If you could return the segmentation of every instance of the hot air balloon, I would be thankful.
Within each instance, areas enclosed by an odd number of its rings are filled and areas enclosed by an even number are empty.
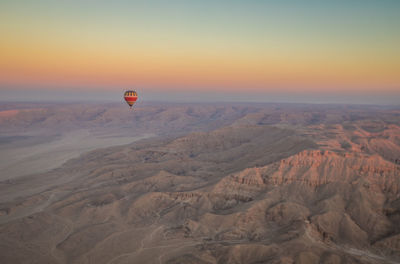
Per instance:
[[[124,98],[127,103],[130,107],[131,109],[132,107],[132,106],[136,101],[138,97],[137,92],[135,91],[129,90],[124,93]]]

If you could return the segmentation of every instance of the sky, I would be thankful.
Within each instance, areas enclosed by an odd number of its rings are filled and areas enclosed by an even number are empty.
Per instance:
[[[277,101],[385,103],[400,103],[400,0],[341,0],[333,1],[307,0],[241,0],[164,1],[92,0],[47,1],[41,0],[0,0],[0,100],[42,100],[85,99],[92,100],[112,98],[120,98],[123,89],[135,89],[143,99],[151,100],[220,101]]]

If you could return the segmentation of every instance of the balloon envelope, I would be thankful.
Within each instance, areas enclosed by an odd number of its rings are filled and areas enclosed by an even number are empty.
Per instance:
[[[138,92],[134,91],[129,90],[124,93],[124,98],[127,103],[131,108],[132,106],[136,101],[138,97],[137,93]]]

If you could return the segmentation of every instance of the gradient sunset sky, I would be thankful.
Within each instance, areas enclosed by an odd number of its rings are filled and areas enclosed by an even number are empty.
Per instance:
[[[183,1],[106,1],[98,0],[42,1],[0,0],[0,95],[5,100],[14,100],[24,94],[34,97],[53,98],[63,95],[73,95],[79,98],[79,92],[89,97],[95,92],[106,97],[113,93],[118,99],[123,89],[135,89],[150,100],[175,98],[189,100],[248,100],[273,101],[276,96],[306,98],[310,95],[321,98],[325,96],[369,98],[385,97],[394,100],[400,96],[400,0],[373,0],[299,1],[277,0]]]

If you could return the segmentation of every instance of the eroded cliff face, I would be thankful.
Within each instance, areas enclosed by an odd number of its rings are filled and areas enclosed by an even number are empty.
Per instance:
[[[384,209],[391,200],[395,200],[399,195],[399,179],[400,167],[377,156],[370,156],[358,153],[339,153],[317,150],[306,150],[288,158],[260,168],[250,168],[223,178],[212,190],[208,195],[213,204],[214,210],[234,211],[236,207],[243,209],[247,206],[256,205],[257,210],[262,210],[266,214],[257,220],[260,227],[266,219],[279,225],[291,224],[295,221],[305,222],[309,228],[315,228],[314,232],[323,241],[331,241],[361,246],[371,245],[385,238],[388,234],[392,234],[398,231],[397,224],[392,215],[398,213],[399,208],[393,209],[390,214]],[[246,215],[254,211],[247,208]]]
[[[304,151],[298,154],[266,167],[262,168],[261,171],[266,181],[270,183],[279,185],[285,183],[290,183],[295,181],[307,184],[313,187],[317,187],[321,185],[335,182],[339,182],[353,184],[357,184],[361,182],[374,191],[389,192],[395,194],[399,192],[399,172],[400,167],[396,164],[390,162],[377,155],[367,155],[360,153],[338,153],[330,151],[318,150],[312,150],[310,151]]]
[[[183,136],[145,140],[134,144],[93,151],[68,162],[55,171],[12,182],[1,183],[0,188],[22,188],[26,183],[39,184],[38,179],[52,180],[66,177],[70,179],[36,194],[24,196],[0,205],[0,234],[0,260],[11,263],[24,263],[34,260],[41,263],[396,263],[400,261],[400,164],[396,161],[399,148],[399,127],[394,123],[357,121],[343,124],[343,118],[352,118],[351,114],[304,113],[296,118],[296,113],[271,113],[262,111],[257,113],[243,113],[232,125],[214,130],[193,133]],[[183,114],[189,120],[202,111],[198,110]],[[168,111],[162,114],[174,120],[179,114]],[[228,109],[217,112],[232,111]]]

